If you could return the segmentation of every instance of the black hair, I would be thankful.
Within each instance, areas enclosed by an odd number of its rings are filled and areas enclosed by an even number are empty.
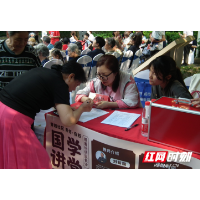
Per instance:
[[[61,41],[57,41],[56,43],[55,41],[54,48],[56,48],[62,50],[62,42]]]
[[[182,77],[182,75],[179,68],[176,65],[176,63],[173,58],[172,58],[168,56],[163,55],[158,57],[150,63],[148,68],[150,69],[151,66],[153,66],[155,74],[156,74],[157,79],[162,80],[163,80],[163,82],[167,81],[168,83],[166,84],[168,84],[174,81],[174,80],[178,80],[185,88],[187,88]],[[169,75],[171,75],[171,77],[168,81],[166,77]],[[162,78],[159,77],[163,76],[162,77]]]
[[[52,64],[51,69],[54,69],[63,73],[64,74],[68,75],[73,73],[75,75],[74,78],[76,80],[81,81],[79,82],[83,83],[87,81],[85,74],[85,73],[82,67],[79,63],[75,62],[68,62],[61,66],[62,65],[53,65]]]
[[[134,33],[131,37],[131,38],[134,42],[134,45],[138,47],[141,45],[142,41],[142,36],[141,32],[137,32],[139,33]]]
[[[101,49],[105,44],[105,41],[103,37],[96,37],[95,39],[97,44],[98,43]]]
[[[89,37],[89,34],[87,33],[83,34]]]
[[[64,37],[66,38],[63,39],[63,43],[66,44],[70,43],[70,42],[69,38]]]

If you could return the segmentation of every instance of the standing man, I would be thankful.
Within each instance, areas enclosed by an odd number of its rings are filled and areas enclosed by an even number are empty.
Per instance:
[[[51,44],[54,45],[55,43],[56,42],[60,40],[60,32],[58,31],[49,31],[49,35],[51,36],[49,36],[51,39]]]
[[[164,45],[163,47],[163,42],[166,41],[165,35],[165,31],[152,31],[152,34],[150,34],[150,38],[152,46],[150,49],[151,56],[152,56],[158,52],[162,49],[163,49]]]
[[[184,60],[183,65],[187,66],[188,64],[188,60],[190,51],[192,44],[192,40],[188,45],[184,46]],[[193,36],[193,31],[183,31],[183,36],[180,32],[179,34],[182,38],[186,38],[188,36]]]
[[[0,91],[12,80],[16,77],[29,70],[33,68],[40,67],[41,67],[41,63],[38,57],[35,55],[35,51],[33,47],[27,44],[29,36],[29,32],[27,31],[7,31],[7,39],[0,43]]]

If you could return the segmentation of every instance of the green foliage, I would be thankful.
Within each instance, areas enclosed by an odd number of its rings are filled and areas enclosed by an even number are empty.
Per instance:
[[[170,31],[166,31],[165,34],[166,39],[168,44],[169,44],[180,37],[178,33],[179,32],[182,34],[183,34],[183,31]],[[96,38],[96,36],[103,37],[104,39],[108,37],[113,37],[113,34],[112,36],[113,31],[97,31],[93,32],[93,34]],[[143,31],[144,36],[147,38],[149,38],[149,34],[153,32],[151,31]],[[197,37],[198,31],[193,31],[193,34],[196,39]],[[120,34],[124,34],[125,31],[120,31]],[[198,48],[199,50],[200,53],[200,47]],[[133,33],[135,32],[134,30]],[[198,43],[199,44],[200,46],[200,43]]]
[[[71,31],[60,31],[60,37],[62,38],[66,38],[64,37],[70,38],[71,37],[71,33],[70,35]]]
[[[194,67],[194,65],[189,65],[191,66],[182,66],[180,70],[182,74],[183,78],[184,79],[195,74],[200,73],[200,67]]]
[[[6,36],[6,31],[0,31],[0,37]]]

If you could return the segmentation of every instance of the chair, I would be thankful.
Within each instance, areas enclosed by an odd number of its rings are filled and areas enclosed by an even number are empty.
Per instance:
[[[96,66],[97,62],[101,56],[105,55],[101,53],[97,55],[93,58],[92,65],[90,73],[89,79],[91,79],[95,78],[95,75],[97,71]]]
[[[140,96],[140,100],[142,104],[143,108],[145,105],[145,101],[150,101],[151,95],[151,85],[149,83],[149,70],[143,70],[145,71],[141,71],[134,76],[134,79],[136,83]]]
[[[77,63],[81,64],[81,65],[83,68],[85,72],[86,77],[88,80],[90,72],[90,71],[92,64],[92,58],[90,56],[84,55],[78,59],[77,62]],[[70,102],[75,103],[75,98],[77,91],[82,89],[86,87],[86,83],[81,83],[80,86],[77,86],[75,91],[72,91],[70,94]]]
[[[127,71],[129,67],[133,56],[133,52],[129,50],[127,51],[126,51],[122,58],[120,69],[122,71]]]
[[[68,50],[66,50],[66,60],[68,63],[69,59]]]
[[[53,59],[45,63],[43,67],[50,69],[51,69],[51,66],[55,64],[58,65],[63,65],[63,62],[59,59]]]
[[[91,51],[89,48],[86,49],[81,52],[81,55],[85,55]]]
[[[90,71],[92,64],[92,58],[90,56],[86,55],[85,55],[81,57],[76,61],[83,67],[83,68],[85,72],[86,78],[89,78]]]
[[[133,60],[131,66],[128,70],[128,73],[133,74],[133,72],[139,65],[140,58],[142,55],[142,49],[138,49],[140,50],[136,51],[135,56],[134,54]]]
[[[187,88],[189,89],[190,84],[192,77],[192,76],[185,78],[184,81]]]

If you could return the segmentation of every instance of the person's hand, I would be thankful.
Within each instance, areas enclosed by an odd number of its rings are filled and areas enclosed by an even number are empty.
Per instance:
[[[81,102],[84,102],[88,100],[91,101],[93,101],[91,98],[83,96],[81,99]]]
[[[84,108],[83,109],[83,112],[90,112],[91,110],[93,105],[93,101],[91,100],[87,100],[83,103],[82,103],[80,107]]]
[[[196,106],[196,108],[199,108],[200,106],[200,98],[195,98],[197,99],[191,99],[191,101],[190,105]]]
[[[105,101],[101,101],[96,104],[97,105],[96,108],[99,109],[104,109],[109,107],[109,102]]]

